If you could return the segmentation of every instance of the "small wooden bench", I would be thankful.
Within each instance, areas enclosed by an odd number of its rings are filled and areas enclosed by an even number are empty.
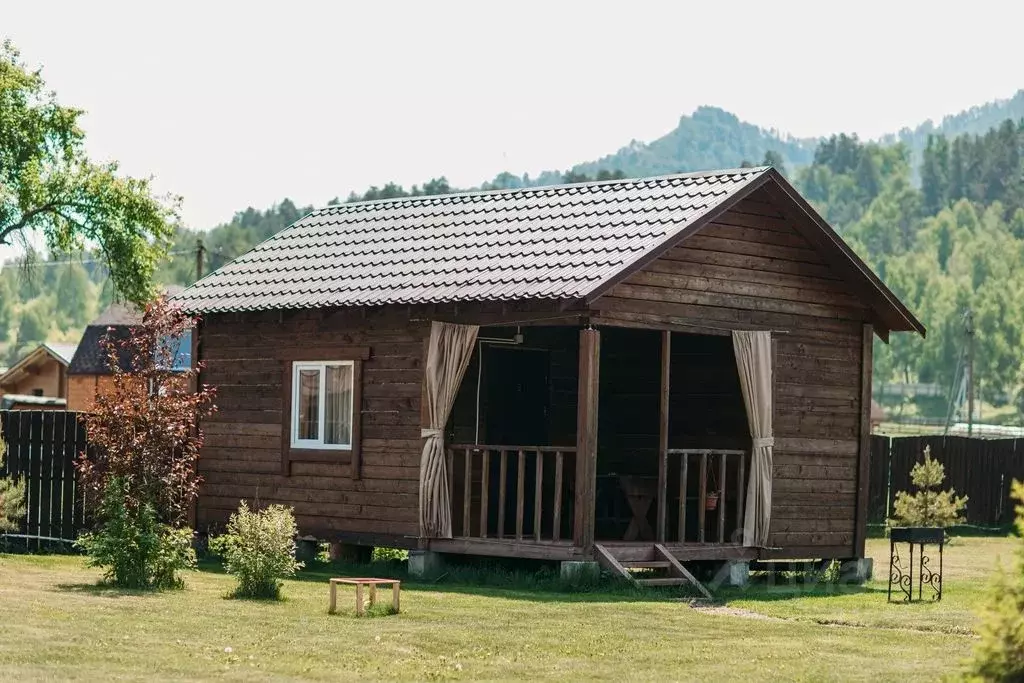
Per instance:
[[[391,585],[393,594],[392,605],[395,613],[400,612],[400,581],[386,578],[330,578],[330,593],[329,614],[336,614],[337,600],[337,584],[356,585],[356,616],[365,616],[363,593],[364,586],[369,588],[369,603],[371,607],[375,604],[377,586]]]

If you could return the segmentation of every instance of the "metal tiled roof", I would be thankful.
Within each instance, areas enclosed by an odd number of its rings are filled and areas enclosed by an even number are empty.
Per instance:
[[[582,298],[766,173],[765,167],[513,190],[489,191],[346,204],[318,209],[195,284],[176,298],[191,313],[365,305]]]

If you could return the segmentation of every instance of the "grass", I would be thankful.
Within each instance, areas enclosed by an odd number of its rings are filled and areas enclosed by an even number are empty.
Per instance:
[[[517,572],[496,581],[508,587],[472,585],[462,569],[438,583],[403,583],[402,614],[386,616],[384,605],[368,618],[357,619],[352,611],[327,616],[327,577],[340,569],[314,568],[285,583],[282,602],[228,599],[232,578],[209,568],[187,575],[185,591],[140,595],[96,586],[100,573],[86,568],[81,557],[0,555],[0,668],[6,680],[99,679],[353,680],[358,679],[586,679],[935,680],[956,670],[972,648],[974,615],[997,557],[1011,554],[1009,538],[959,538],[946,552],[946,594],[940,604],[888,605],[882,581],[840,592],[792,585],[758,586],[725,594],[726,610],[693,610],[672,591],[644,592],[619,587],[575,594],[556,592],[543,581],[529,586]],[[875,538],[868,543],[880,575],[888,564],[888,542]],[[339,608],[354,602],[352,590],[341,590]]]

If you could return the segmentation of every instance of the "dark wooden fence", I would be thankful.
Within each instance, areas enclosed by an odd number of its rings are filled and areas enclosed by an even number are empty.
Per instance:
[[[868,503],[868,523],[883,523],[891,508],[896,492],[914,490],[910,480],[910,470],[923,456],[924,447],[931,446],[931,456],[945,466],[946,478],[943,488],[953,487],[957,494],[969,496],[966,512],[967,524],[983,526],[1003,526],[1013,522],[1014,504],[1010,497],[1010,484],[1015,479],[1024,481],[1024,439],[982,439],[953,436],[884,437],[872,435]]]
[[[84,527],[83,499],[75,476],[74,461],[86,445],[85,433],[76,413],[68,411],[0,411],[0,425],[7,448],[4,464],[0,469],[0,476],[13,475],[25,480],[27,513],[19,528],[5,535],[8,542],[21,543],[30,548],[37,548],[60,542],[70,542],[76,538],[78,530]]]

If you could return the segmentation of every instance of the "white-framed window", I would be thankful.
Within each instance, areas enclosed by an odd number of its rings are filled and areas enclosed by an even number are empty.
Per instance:
[[[350,361],[295,361],[292,366],[291,448],[298,449],[352,450],[353,441],[353,399],[355,362]]]

